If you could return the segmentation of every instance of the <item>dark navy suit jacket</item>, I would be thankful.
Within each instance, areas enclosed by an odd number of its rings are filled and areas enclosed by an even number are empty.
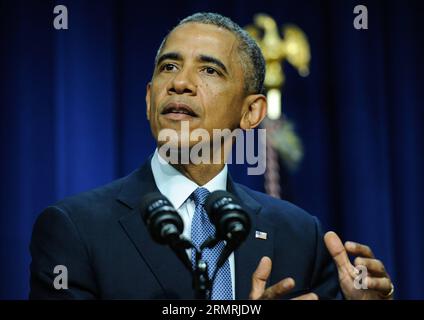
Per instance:
[[[142,196],[157,189],[151,170],[150,161],[127,176],[102,187],[65,199],[45,209],[35,222],[30,247],[32,257],[30,287],[30,298],[37,299],[189,299],[194,298],[191,276],[169,247],[157,244],[151,238],[142,220],[139,207]],[[229,176],[227,189],[241,200],[252,221],[251,232],[247,239],[235,253],[235,277],[236,299],[247,299],[251,288],[251,277],[262,256],[269,256],[273,262],[269,284],[273,284],[286,277],[294,278],[296,285],[292,295],[311,291],[316,293],[322,298],[336,298],[339,294],[337,271],[325,247],[318,220],[301,209],[289,203],[252,190],[234,182]],[[68,289],[55,289],[53,282],[57,275],[53,269],[59,264],[67,267]],[[267,233],[267,240],[255,239],[255,230]]]

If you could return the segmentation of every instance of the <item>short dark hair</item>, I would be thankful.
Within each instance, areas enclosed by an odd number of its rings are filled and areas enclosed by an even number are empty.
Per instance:
[[[184,24],[191,23],[209,24],[226,29],[235,35],[239,42],[239,46],[238,48],[242,62],[242,66],[244,74],[244,80],[245,90],[249,93],[264,93],[265,61],[261,50],[255,40],[243,29],[229,18],[216,13],[204,12],[196,13],[181,20],[164,38],[158,50],[155,60],[155,65],[170,33],[177,27]]]

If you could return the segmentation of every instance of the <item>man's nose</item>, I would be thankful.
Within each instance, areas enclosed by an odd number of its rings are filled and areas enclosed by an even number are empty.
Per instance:
[[[170,83],[168,89],[168,93],[171,94],[182,94],[195,95],[197,86],[195,83],[194,77],[191,72],[188,68],[182,68],[182,69],[178,71],[175,75],[175,76]]]

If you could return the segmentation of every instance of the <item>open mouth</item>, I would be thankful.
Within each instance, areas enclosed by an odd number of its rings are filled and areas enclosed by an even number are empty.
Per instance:
[[[162,110],[161,114],[164,115],[179,115],[184,116],[197,117],[197,115],[189,106],[185,104],[175,103],[170,103]]]

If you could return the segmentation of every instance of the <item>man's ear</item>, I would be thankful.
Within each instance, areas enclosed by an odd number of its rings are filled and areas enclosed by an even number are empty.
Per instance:
[[[265,117],[267,112],[267,100],[265,96],[261,94],[253,94],[246,97],[244,103],[242,110],[242,116],[240,122],[240,128],[245,130],[252,129],[258,126],[262,121]]]
[[[146,104],[146,116],[149,121],[150,119],[150,109],[151,111],[150,104],[150,96],[151,82],[149,82],[146,87],[146,98],[145,96]]]

